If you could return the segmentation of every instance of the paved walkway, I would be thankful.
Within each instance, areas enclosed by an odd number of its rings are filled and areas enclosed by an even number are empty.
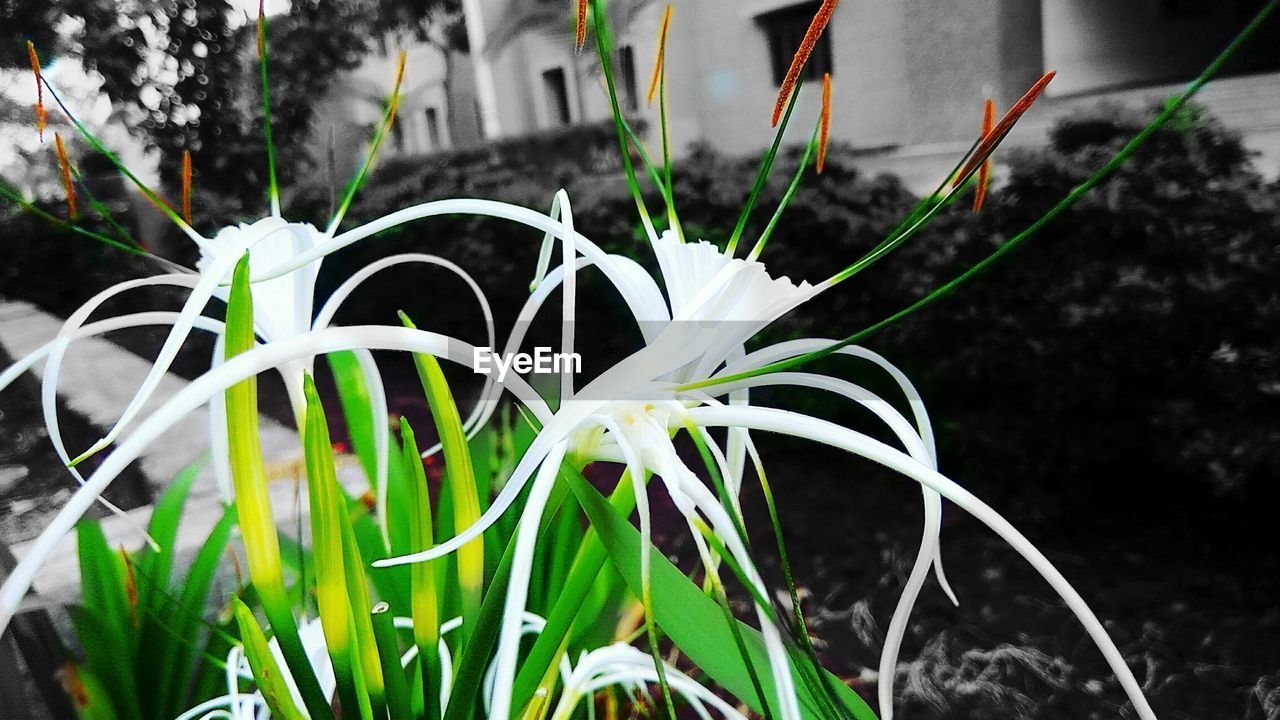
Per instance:
[[[151,366],[150,362],[105,340],[89,339],[76,341],[64,360],[59,383],[61,401],[100,428],[108,428],[128,404]],[[272,479],[271,494],[277,520],[289,535],[300,519],[305,527],[305,487],[291,480],[302,477],[301,450],[295,431],[265,417],[260,419],[261,441]],[[207,453],[209,412],[203,407],[182,420],[149,447],[139,460],[141,469],[158,493],[178,472]],[[27,303],[0,300],[0,344],[17,361],[55,337],[63,321]],[[221,497],[207,464],[196,480],[179,533],[176,551],[183,558],[194,554],[222,513]],[[34,585],[43,602],[73,600],[78,588],[78,568],[73,537],[67,537]],[[119,517],[109,515],[101,524],[110,542],[136,548],[142,541],[138,533]],[[165,377],[141,416],[160,406],[183,386],[185,379],[170,375]],[[341,479],[352,491],[363,492],[368,482],[353,464],[347,463]],[[24,467],[8,466],[0,469],[0,477],[5,484],[19,482],[27,475]],[[128,511],[131,518],[144,527],[151,513],[150,506]],[[29,547],[29,541],[13,545],[14,555],[23,558]],[[42,378],[43,362],[32,370]]]

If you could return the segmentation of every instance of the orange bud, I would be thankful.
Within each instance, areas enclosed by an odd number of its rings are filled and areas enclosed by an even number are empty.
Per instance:
[[[27,47],[29,59],[36,83],[37,91],[36,118],[40,141],[43,142],[43,134],[47,121],[47,112],[43,103],[43,80],[39,58],[33,42],[28,40]]]
[[[260,0],[257,24],[257,50],[260,61],[265,57],[266,44],[265,31],[265,0]]]
[[[69,660],[64,663],[61,679],[64,687],[74,706],[78,710],[82,710],[88,707],[91,699],[85,685],[78,672],[79,668],[73,661]]]
[[[647,103],[651,106],[663,71],[665,62],[665,50],[669,27],[673,13],[673,6],[668,4],[665,10],[663,20],[660,28],[658,50],[650,85],[647,94]]]
[[[399,55],[398,65],[390,103],[388,119],[386,124],[388,128],[394,123],[400,101],[400,91],[406,66],[407,57],[407,53],[402,50]]]
[[[1044,92],[1050,81],[1055,77],[1056,73],[1051,71],[1047,73],[1030,88],[1012,107],[990,132],[986,133],[976,149],[972,157],[961,170],[953,183],[953,187],[970,174],[992,151],[996,145],[1006,137],[1020,118]]]
[[[191,202],[192,184],[192,165],[190,152],[184,149],[182,160],[182,167],[181,171],[182,181],[182,195],[181,199],[183,219],[188,223],[188,225],[192,224]]]
[[[63,141],[59,134],[55,132],[55,145],[60,167],[60,172],[68,207],[69,218],[74,222],[78,217],[78,208],[68,158]]]
[[[126,597],[129,606],[131,623],[136,627],[138,626],[137,608],[139,599],[136,578],[131,559],[125,549],[121,546],[119,553],[123,561],[126,572],[124,580]]]
[[[836,9],[839,0],[823,0],[794,57],[782,84],[775,105],[772,118],[772,126],[777,127],[788,100],[798,81],[801,73],[822,34],[829,23]]]
[[[975,194],[973,209],[975,213],[980,212],[985,202],[989,183],[992,160],[989,156],[983,163],[979,171],[977,188]],[[982,127],[982,137],[986,138],[993,130],[995,119],[995,105],[993,99],[986,99]]]
[[[817,173],[821,174],[824,168],[829,142],[831,111],[831,74],[825,73],[823,80],[823,87],[822,110],[819,128],[819,142],[816,169]]]
[[[588,0],[577,0],[576,26],[575,45],[576,49],[580,51],[585,44],[588,4]]]

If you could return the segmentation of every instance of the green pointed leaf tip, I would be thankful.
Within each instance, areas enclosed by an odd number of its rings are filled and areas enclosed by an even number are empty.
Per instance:
[[[438,360],[432,355],[414,353],[414,360],[440,440],[444,457],[446,482],[454,511],[454,531],[458,532],[474,524],[482,514],[467,438],[457,406]],[[484,539],[479,537],[460,548],[456,554],[465,629],[466,618],[474,616],[480,606],[484,577]],[[402,311],[399,315],[406,327],[416,327]],[[465,638],[469,631],[463,629],[461,634]]]
[[[344,562],[335,468],[326,421],[312,377],[308,373],[303,377],[306,409],[303,439],[310,513],[312,560],[319,619],[325,636],[326,646],[334,668],[336,685],[341,707],[352,713],[361,704],[351,660],[352,644],[352,622]]]
[[[306,715],[294,705],[286,680],[271,651],[267,640],[253,613],[238,596],[233,596],[232,600],[234,616],[240,632],[245,654],[253,674],[255,682],[273,716],[288,720],[306,720]]]
[[[436,561],[414,563],[411,567],[411,611],[414,622],[413,631],[415,643],[423,660],[420,666],[423,684],[425,688],[424,706],[428,719],[433,720],[440,717],[439,695],[433,689],[440,687],[441,667],[438,646],[440,634],[440,611],[438,595],[440,563]],[[402,417],[400,425],[403,445],[404,464],[408,471],[408,495],[410,499],[411,533],[410,552],[422,552],[434,545],[431,504],[425,471],[413,430],[407,419]]]
[[[252,376],[226,389],[227,439],[236,508],[249,567],[249,575],[312,719],[327,720],[334,715],[321,689],[300,637],[290,598],[285,588],[279,538],[275,526],[267,485],[268,481],[259,442],[256,379]],[[225,350],[228,361],[254,346],[253,301],[249,280],[249,257],[246,252],[233,272],[226,313]]]

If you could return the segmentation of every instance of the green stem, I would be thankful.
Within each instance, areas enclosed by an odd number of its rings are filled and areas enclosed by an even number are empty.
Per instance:
[[[772,234],[784,211],[792,200],[817,145],[819,128],[815,127],[813,134],[807,146],[790,184],[765,229],[748,255],[748,260],[754,260],[759,257]]]
[[[788,370],[831,355],[843,348],[862,341],[933,304],[974,279],[1037,233],[1121,168],[1139,148],[1164,126],[1220,71],[1223,66],[1265,22],[1275,9],[1280,0],[1270,0],[1251,21],[1184,91],[1166,103],[1163,110],[1102,167],[1029,226],[1017,234],[986,258],[909,306],[821,350],[767,365],[758,369],[680,386],[678,392],[706,388],[774,372]]]
[[[512,708],[522,708],[531,701],[543,677],[555,661],[568,638],[579,611],[589,595],[608,557],[607,551],[594,527],[589,526],[568,578],[548,616],[546,625],[535,641],[514,682]],[[635,507],[635,496],[628,474],[624,473],[608,501],[621,516],[630,516]]]
[[[609,30],[603,0],[592,0],[592,13],[598,53],[601,64],[602,74],[605,80],[621,156],[628,185],[646,230],[650,237],[655,236],[651,218],[640,191],[631,159],[623,117],[617,95],[616,84],[611,65],[611,47]]]
[[[789,100],[783,117],[775,133],[774,140],[764,155],[753,186],[728,243],[727,254],[733,256],[750,216],[753,211],[766,184],[775,158],[779,150],[791,117],[804,83],[803,73],[798,80]]]

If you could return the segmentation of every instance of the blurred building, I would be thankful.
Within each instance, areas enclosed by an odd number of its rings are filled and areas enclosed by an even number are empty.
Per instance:
[[[442,38],[422,39],[407,33],[400,36],[389,33],[373,42],[375,48],[356,69],[341,76],[328,96],[317,109],[317,131],[325,142],[317,145],[327,147],[331,136],[340,176],[349,175],[364,157],[375,130],[381,122],[394,81],[400,49],[407,53],[406,70],[397,117],[383,152],[390,154],[420,155],[477,145],[481,139],[472,60],[468,53],[450,46]]]
[[[943,4],[933,0],[848,0],[841,5],[810,63],[810,80],[830,71],[833,79],[833,138],[859,149],[868,170],[897,172],[918,190],[932,186],[977,134],[983,98],[992,97],[1003,111],[1048,68],[1059,73],[1042,103],[1027,117],[1009,142],[1038,143],[1056,119],[1102,100],[1144,108],[1167,97],[1202,69],[1262,3],[1256,0],[970,0]],[[432,47],[412,47],[400,148],[407,153],[431,152],[486,140],[510,138],[609,118],[598,59],[591,51],[574,52],[572,4],[569,0],[463,0],[470,53],[447,56]],[[731,153],[757,152],[771,139],[770,116],[778,85],[819,3],[815,0],[674,0],[675,15],[668,42],[668,92],[670,131],[676,153],[698,141]],[[1254,40],[1200,98],[1219,118],[1244,135],[1270,174],[1280,171],[1280,43],[1269,42],[1265,33]],[[647,121],[649,144],[656,145],[656,108],[644,102],[665,3],[654,0],[613,0],[609,5],[615,33],[615,74],[624,111]],[[392,70],[388,54],[371,60],[353,76],[343,96],[358,106],[372,86],[385,93]],[[815,122],[819,103],[815,83],[810,83],[794,117],[793,139],[800,143]],[[377,103],[350,114],[371,126],[377,118]]]

